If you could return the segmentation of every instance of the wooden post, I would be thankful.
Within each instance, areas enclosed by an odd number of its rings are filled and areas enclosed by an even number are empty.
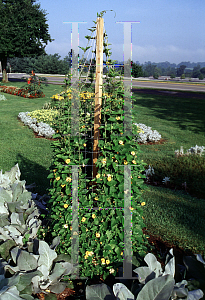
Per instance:
[[[97,18],[97,23],[96,44],[96,70],[95,91],[95,101],[94,122],[94,134],[93,155],[93,178],[95,178],[97,174],[97,168],[95,164],[97,162],[98,156],[98,143],[100,136],[100,131],[99,129],[101,121],[101,117],[102,89],[103,77],[102,79],[103,71],[103,32],[104,22],[103,18]]]

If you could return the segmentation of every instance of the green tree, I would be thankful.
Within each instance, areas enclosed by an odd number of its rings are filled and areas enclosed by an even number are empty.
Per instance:
[[[0,59],[2,67],[2,72],[5,68],[6,71],[7,59],[10,57],[16,57],[37,56],[45,54],[45,47],[48,43],[53,41],[50,36],[48,32],[48,25],[46,24],[47,20],[45,11],[40,9],[40,4],[35,4],[36,0],[0,0],[0,35],[1,39],[0,48]],[[7,74],[4,79],[4,83],[8,81]]]
[[[205,77],[205,67],[204,67],[200,69],[201,75],[202,73]]]
[[[200,70],[201,68],[199,64],[193,68],[193,78],[198,78],[201,73]]]
[[[142,66],[139,65],[133,62],[132,63],[132,75],[134,78],[143,77],[143,73]]]
[[[184,71],[186,67],[186,65],[181,65],[179,66],[181,67],[177,68],[177,76],[180,77],[184,74]]]

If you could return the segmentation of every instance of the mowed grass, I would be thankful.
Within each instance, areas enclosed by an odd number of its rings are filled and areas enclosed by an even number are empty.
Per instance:
[[[19,164],[21,175],[21,180],[26,180],[26,184],[36,183],[36,188],[34,191],[43,195],[49,185],[47,177],[49,173],[48,169],[51,164],[52,156],[51,141],[41,138],[35,138],[33,131],[26,126],[19,120],[17,119],[19,112],[30,112],[37,109],[41,109],[45,102],[49,102],[52,95],[62,91],[62,87],[58,85],[49,85],[43,89],[46,97],[42,98],[30,99],[12,95],[6,93],[2,93],[7,99],[7,101],[0,101],[0,168],[3,172],[8,171],[17,163]],[[11,82],[7,85],[20,87],[25,83],[19,82]]]
[[[145,145],[141,145],[140,148],[142,150],[141,157],[146,163],[153,165],[157,160],[166,161],[176,160],[174,152],[182,146],[185,151],[196,145],[201,146],[205,146],[205,104],[205,94],[200,94],[200,98],[194,93],[183,93],[183,97],[177,96],[177,93],[173,95],[168,93],[163,95],[145,94],[135,92],[133,96],[133,109],[134,121],[152,127],[152,130],[157,130],[162,136],[165,142],[161,144]],[[191,196],[185,191],[181,190],[173,190],[166,188],[150,186],[144,193],[142,197],[146,204],[144,207],[144,222],[148,232],[159,236],[164,240],[168,241],[186,249],[190,249],[195,253],[205,253],[205,198],[202,199]],[[205,178],[205,174],[203,170],[203,174],[199,173],[197,178],[193,176],[192,179],[194,184],[201,177]],[[193,171],[190,167],[189,176]],[[169,176],[169,167],[166,176]]]
[[[193,97],[188,96],[178,97],[177,94],[173,95],[166,94],[158,95],[135,93],[133,96],[133,109],[134,121],[137,123],[142,123],[155,129],[161,134],[163,139],[165,140],[163,144],[149,145],[141,145],[141,159],[148,163],[151,163],[160,158],[174,157],[174,151],[182,146],[186,150],[195,145],[201,146],[205,146],[204,125],[204,103],[205,97],[200,99],[193,92]],[[47,97],[38,99],[30,99],[4,94],[8,100],[0,102],[0,168],[4,172],[9,170],[18,162],[22,174],[20,180],[26,180],[27,184],[35,182],[37,186],[35,192],[43,194],[49,186],[49,182],[47,178],[49,173],[48,169],[51,163],[52,157],[51,141],[46,139],[36,138],[32,130],[22,124],[17,118],[19,112],[32,111],[36,109],[41,109],[45,102],[49,102],[52,95],[58,93],[63,90],[62,85],[50,85],[42,89]],[[166,188],[149,186],[149,190],[145,189],[142,199],[147,203],[144,207],[144,223],[149,232],[153,234],[160,235],[162,239],[167,240],[181,247],[190,249],[195,253],[200,253],[204,254],[205,244],[205,200],[191,196],[184,191],[176,191]],[[8,85],[22,86],[22,83],[16,83],[12,82]]]

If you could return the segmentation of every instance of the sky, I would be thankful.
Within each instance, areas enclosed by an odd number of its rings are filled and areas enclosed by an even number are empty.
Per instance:
[[[58,53],[62,59],[67,55],[71,48],[71,23],[62,23],[65,22],[84,22],[79,24],[79,47],[87,47],[87,40],[85,36],[91,33],[88,29],[94,25],[93,21],[96,21],[97,14],[104,10],[108,10],[103,16],[105,28],[112,53],[111,58],[113,60],[123,61],[124,31],[124,24],[116,22],[138,21],[141,23],[132,23],[132,60],[141,64],[149,61],[157,63],[166,61],[177,64],[183,61],[198,62],[205,62],[205,0],[104,0],[75,0],[38,0],[35,2],[40,4],[40,8],[46,10],[50,36],[56,41],[49,42],[45,49],[47,54],[51,54]],[[80,58],[82,57],[83,51],[79,49]],[[87,50],[85,57],[91,58]]]

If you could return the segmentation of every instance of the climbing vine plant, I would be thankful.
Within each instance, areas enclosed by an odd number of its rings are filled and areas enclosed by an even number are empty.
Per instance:
[[[77,221],[72,219],[72,187],[73,177],[72,166],[78,166],[78,197],[79,207],[78,211],[79,233],[79,258],[80,276],[91,277],[103,274],[104,279],[110,274],[116,275],[118,267],[122,265],[124,252],[124,176],[124,166],[131,165],[131,205],[128,209],[132,216],[132,251],[144,257],[147,251],[147,240],[141,229],[145,226],[143,222],[143,208],[145,204],[141,198],[144,187],[143,179],[144,163],[140,159],[140,150],[137,140],[139,130],[137,126],[133,124],[133,136],[123,136],[123,115],[124,91],[122,79],[116,80],[117,73],[111,68],[107,74],[103,89],[100,132],[101,138],[99,142],[99,156],[97,162],[98,171],[96,177],[92,179],[92,159],[94,116],[94,94],[91,87],[80,84],[80,92],[76,91],[80,99],[79,114],[80,118],[79,135],[71,137],[71,105],[75,90],[68,89],[64,92],[62,100],[54,100],[60,113],[56,121],[56,133],[53,145],[53,160],[49,176],[51,182],[49,206],[49,223],[46,232],[46,238],[61,236],[61,242],[57,249],[58,254],[66,253],[70,255],[72,250],[73,224]],[[104,41],[106,61],[112,62],[109,57],[111,53]],[[88,41],[92,38],[87,36]],[[95,182],[95,189],[92,187]]]

